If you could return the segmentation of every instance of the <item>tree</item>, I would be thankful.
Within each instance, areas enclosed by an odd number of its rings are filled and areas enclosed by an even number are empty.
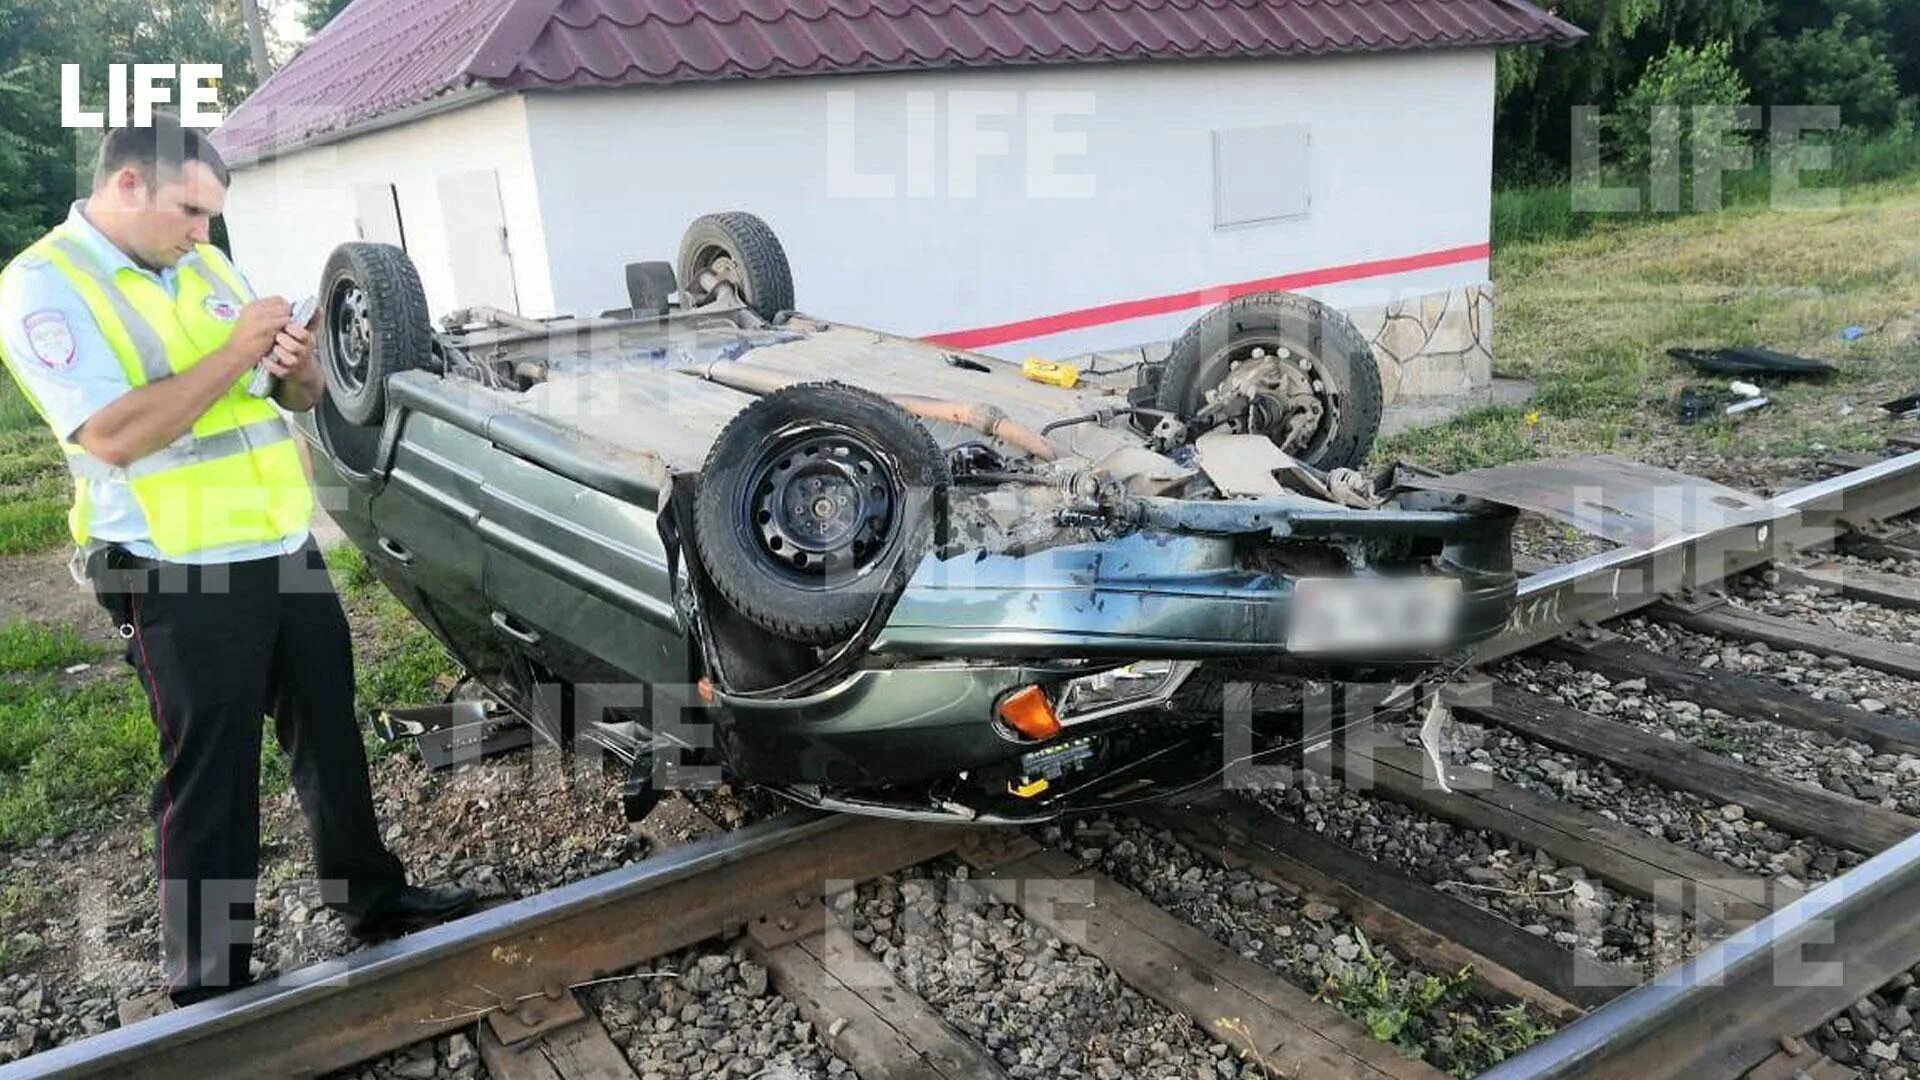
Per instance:
[[[1857,31],[1844,13],[1829,26],[1805,29],[1791,37],[1767,39],[1756,49],[1752,64],[1758,82],[1770,88],[1775,103],[1838,106],[1843,126],[1868,131],[1881,131],[1891,127],[1898,118],[1901,98],[1897,69],[1873,36]]]
[[[0,0],[0,108],[8,118],[0,133],[0,263],[4,263],[63,215],[74,188],[69,158],[61,152],[68,141],[58,118],[58,65],[53,62],[56,33],[44,7],[35,0]]]
[[[310,34],[317,34],[348,6],[351,0],[308,0],[301,18],[303,24]]]
[[[1739,71],[1732,64],[1730,42],[1724,40],[1696,48],[1675,44],[1648,66],[1632,89],[1623,97],[1610,125],[1627,161],[1635,168],[1667,173],[1680,167],[1681,138],[1696,115],[1693,110],[1701,106],[1739,106],[1747,103],[1751,92]],[[1655,137],[1662,109],[1670,110],[1666,119],[1674,123],[1664,139]]]
[[[102,102],[109,64],[202,62],[223,65],[219,99],[223,108],[232,109],[256,86],[239,0],[0,0],[0,107],[7,119],[0,131],[0,261],[7,259],[61,219],[88,182],[98,133],[64,130],[59,123],[60,68],[69,63],[80,66],[84,101]]]
[[[1837,104],[1849,125],[1867,131],[1883,130],[1896,121],[1902,97],[1920,92],[1920,4],[1910,0],[1562,0],[1557,13],[1591,33],[1587,41],[1568,47],[1508,49],[1499,62],[1496,148],[1498,173],[1508,184],[1566,178],[1575,106],[1593,106],[1616,115],[1650,69],[1673,49],[1698,50],[1714,42],[1726,42],[1728,63],[1742,75],[1755,103],[1764,105]]]

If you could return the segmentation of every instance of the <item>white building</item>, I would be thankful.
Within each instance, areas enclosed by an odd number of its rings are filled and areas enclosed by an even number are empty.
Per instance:
[[[1575,39],[1579,31],[1517,0],[701,0],[402,0],[357,0],[227,120],[215,137],[237,168],[226,215],[237,258],[261,289],[306,295],[334,244],[361,237],[403,244],[417,264],[433,311],[485,303],[537,316],[625,307],[623,263],[674,256],[685,224],[704,212],[744,208],[772,224],[794,268],[800,306],[812,314],[1012,356],[1064,356],[1167,341],[1212,303],[1262,288],[1306,291],[1348,309],[1375,341],[1390,398],[1481,391],[1490,380],[1491,294],[1488,270],[1495,47]]]

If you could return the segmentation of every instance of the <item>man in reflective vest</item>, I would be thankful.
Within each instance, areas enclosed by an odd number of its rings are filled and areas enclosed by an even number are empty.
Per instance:
[[[468,890],[412,887],[380,837],[353,703],[354,679],[349,628],[308,529],[313,501],[289,427],[278,410],[307,411],[326,393],[308,327],[290,325],[290,306],[279,297],[255,298],[243,276],[209,240],[209,223],[224,207],[228,169],[201,134],[159,114],[151,127],[112,130],[104,140],[91,194],[58,226],[0,271],[0,359],[61,443],[76,486],[69,522],[84,574],[121,635],[148,698],[163,764],[152,802],[168,993],[180,1005],[248,982],[258,856],[258,773],[263,716],[271,716],[314,841],[321,896],[362,935],[380,935],[458,914],[474,904]],[[245,391],[257,362],[279,379],[272,402]]]

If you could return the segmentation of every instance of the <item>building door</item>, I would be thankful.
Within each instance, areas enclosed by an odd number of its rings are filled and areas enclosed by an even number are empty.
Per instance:
[[[355,185],[352,190],[356,213],[356,229],[359,240],[393,245],[405,249],[406,245],[404,229],[399,212],[396,187],[390,183],[367,183]]]
[[[496,170],[489,169],[442,176],[438,184],[457,307],[490,306],[517,313],[519,309],[508,235]]]

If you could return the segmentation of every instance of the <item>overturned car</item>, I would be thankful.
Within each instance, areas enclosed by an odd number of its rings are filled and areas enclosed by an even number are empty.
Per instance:
[[[381,579],[507,708],[555,744],[592,743],[629,763],[629,813],[645,813],[663,746],[814,807],[945,820],[1024,821],[1170,793],[1217,776],[1238,758],[1222,714],[1251,713],[1255,752],[1298,743],[1303,703],[1316,686],[1364,680],[1411,701],[1505,623],[1514,595],[1509,510],[1462,496],[1415,492],[1360,473],[1378,428],[1382,392],[1370,350],[1343,316],[1301,296],[1243,296],[1200,317],[1163,362],[1086,368],[1026,365],[794,314],[792,276],[775,236],[751,214],[702,217],[688,232],[678,262],[629,265],[630,307],[589,318],[533,320],[486,309],[453,312],[434,330],[413,268],[395,247],[343,244],[323,275],[321,350],[332,393],[300,427],[314,446],[320,497]]]

